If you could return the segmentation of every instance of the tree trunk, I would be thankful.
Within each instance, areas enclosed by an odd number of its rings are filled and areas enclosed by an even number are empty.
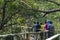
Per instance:
[[[5,0],[4,2],[3,8],[2,11],[3,9],[2,16],[2,20],[0,26],[0,30],[4,28],[4,25],[5,21],[4,23],[5,18],[6,8],[5,10],[7,2]]]

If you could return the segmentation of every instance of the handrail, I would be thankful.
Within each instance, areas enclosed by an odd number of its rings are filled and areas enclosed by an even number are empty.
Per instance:
[[[0,35],[0,37],[4,37],[9,35],[13,36],[21,34],[21,35],[26,34],[34,34],[37,32],[23,32],[25,33],[21,33],[9,34]],[[46,31],[42,31],[36,33],[46,32],[49,32],[47,30]]]
[[[10,34],[0,35],[0,37],[5,37],[10,35],[13,36],[21,34],[21,35],[26,34],[35,34],[36,32],[27,32],[25,33],[20,33]],[[37,33],[41,33],[42,32],[38,32]]]
[[[29,40],[31,36],[33,39],[33,35],[36,34],[40,35],[41,32],[46,33],[44,32],[49,32],[47,31],[41,31],[39,32],[28,32],[20,33],[8,34],[0,35],[0,39],[2,39],[2,40],[7,37],[9,36],[13,37],[13,40],[15,40],[15,38],[18,39],[16,38],[17,36],[22,38],[19,39],[24,40],[26,39]],[[42,38],[37,38],[37,37],[36,35],[36,39],[40,39]],[[30,35],[33,34],[32,36]],[[45,40],[45,37],[44,38]]]
[[[60,37],[60,34],[57,34],[51,37],[46,39],[47,40],[53,40],[53,39],[58,37],[59,35]]]

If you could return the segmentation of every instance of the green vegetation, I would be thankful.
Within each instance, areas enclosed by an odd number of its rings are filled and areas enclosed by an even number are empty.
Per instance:
[[[13,33],[17,33],[21,32],[23,27],[21,26],[27,27],[31,26],[35,20],[36,21],[43,22],[43,24],[45,20],[48,19],[52,20],[56,29],[58,27],[58,23],[60,23],[56,20],[59,19],[60,19],[60,11],[59,13],[60,9],[60,3],[59,5],[60,1],[60,0],[54,0],[53,2],[48,0],[15,0],[11,1],[13,0],[9,1],[11,0],[7,1],[9,0],[3,1],[5,0],[0,0],[0,27],[1,31],[0,29],[0,34]],[[43,18],[43,13],[45,16]],[[55,11],[56,8],[57,11]],[[50,13],[49,11],[50,9]],[[55,10],[52,10],[53,9]],[[46,12],[46,10],[47,10],[47,11]],[[54,12],[51,12],[52,11]],[[46,14],[47,15],[45,15],[45,14]]]

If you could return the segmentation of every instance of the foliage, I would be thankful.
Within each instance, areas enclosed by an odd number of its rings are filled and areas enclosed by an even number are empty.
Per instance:
[[[3,30],[5,30],[5,31],[2,31],[0,30],[0,33],[3,33],[4,34],[4,33],[12,33],[13,32],[13,33],[21,32],[22,29],[21,29],[21,26],[26,26],[26,25],[29,26],[32,25],[34,21],[39,21],[39,22],[43,22],[43,24],[46,19],[49,19],[52,20],[54,22],[54,26],[58,26],[58,24],[57,24],[58,22],[56,21],[56,19],[59,19],[60,16],[60,12],[54,12],[54,13],[47,14],[45,17],[41,17],[44,16],[42,15],[42,12],[36,11],[35,10],[28,10],[28,9],[32,9],[33,8],[33,9],[37,9],[37,10],[51,10],[52,9],[60,8],[60,6],[58,6],[55,4],[50,2],[48,2],[44,0],[15,0],[15,1],[7,2],[5,10],[6,12],[5,12],[4,22],[7,22],[4,24],[5,27],[4,28]],[[3,13],[3,9],[2,9],[4,5],[4,0],[0,0],[0,18],[1,20],[0,20],[0,24],[2,20],[2,13]],[[55,0],[55,2],[57,2],[57,3],[60,2],[60,0]],[[28,20],[28,22],[25,21]],[[28,23],[30,23],[28,24]],[[56,22],[57,22],[57,23]]]

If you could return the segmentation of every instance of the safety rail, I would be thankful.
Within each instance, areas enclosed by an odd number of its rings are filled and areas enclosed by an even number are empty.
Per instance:
[[[57,34],[51,37],[46,39],[47,40],[57,40],[58,39],[59,40],[60,38],[59,39],[60,34]]]
[[[24,33],[20,33],[10,34],[0,35],[0,40],[29,40],[33,40],[33,35],[38,34],[39,36],[41,32],[36,32],[38,33],[34,32],[28,32]],[[36,35],[36,39],[41,40],[40,35],[38,39]],[[7,37],[12,37],[10,39]],[[44,30],[43,34],[45,32]],[[8,38],[9,39],[7,39],[7,38]],[[44,40],[45,40],[45,39],[44,38]]]

